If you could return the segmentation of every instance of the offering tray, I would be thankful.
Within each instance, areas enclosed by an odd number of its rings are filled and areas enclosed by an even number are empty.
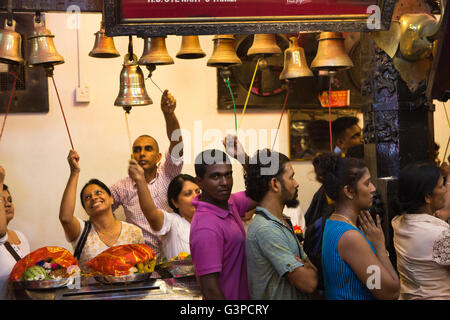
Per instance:
[[[98,275],[94,276],[94,279],[99,282],[105,284],[118,284],[131,283],[140,282],[146,280],[151,276],[153,272],[149,272],[151,273],[140,273],[128,275],[120,276],[108,276],[110,275],[100,276]]]

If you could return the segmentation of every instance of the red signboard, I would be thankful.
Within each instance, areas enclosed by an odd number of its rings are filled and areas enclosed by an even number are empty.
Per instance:
[[[377,4],[377,0],[369,0],[365,1],[357,0],[122,0],[121,5],[122,15],[123,19],[150,19],[185,18],[200,18],[203,20],[210,18],[218,18],[237,17],[250,19],[255,18],[274,19],[274,17],[289,17],[323,15],[366,15],[368,12],[368,7]]]
[[[327,31],[356,32],[388,29],[396,0],[104,0],[105,27],[107,36],[136,35],[141,37],[169,35],[247,34],[264,33],[287,33]]]

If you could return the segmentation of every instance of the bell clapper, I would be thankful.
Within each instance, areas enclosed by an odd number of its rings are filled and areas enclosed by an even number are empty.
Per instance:
[[[220,75],[223,79],[225,83],[229,82],[230,80],[231,70],[227,67],[223,66],[225,67],[219,67],[219,73]]]

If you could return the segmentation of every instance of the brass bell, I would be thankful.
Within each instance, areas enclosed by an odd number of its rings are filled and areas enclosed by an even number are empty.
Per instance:
[[[281,73],[279,78],[280,80],[291,79],[302,77],[312,77],[313,75],[312,71],[308,67],[305,56],[304,49],[298,45],[298,37],[289,37],[290,45],[284,52],[284,67]]]
[[[104,27],[101,21],[100,30],[95,33],[95,41],[93,49],[89,52],[89,56],[97,58],[112,58],[120,56],[120,54],[115,47],[114,41],[113,37],[106,36]]]
[[[182,59],[195,59],[202,58],[206,55],[201,48],[198,36],[183,36],[181,46],[179,51],[176,55],[177,58]]]
[[[248,56],[255,55],[272,55],[281,54],[282,51],[276,42],[275,34],[255,34],[252,46],[249,49],[247,53]]]
[[[166,47],[165,40],[166,36],[161,37],[149,37],[144,38],[144,48],[143,53],[138,63],[140,65],[167,65],[174,64],[174,60],[170,56],[168,52]]]
[[[344,38],[342,32],[321,32],[318,41],[318,48],[317,53],[311,64],[311,68],[315,69],[319,69],[333,71],[337,71],[353,67],[353,64],[350,58],[345,51]]]
[[[28,59],[28,63],[29,67],[42,66],[45,68],[51,68],[55,65],[64,63],[64,59],[57,51],[54,45],[53,40],[54,36],[50,32],[45,26],[44,18],[42,15],[40,18],[40,22],[34,21],[34,28],[31,36],[28,37],[29,42],[30,46],[30,51]]]
[[[207,66],[214,67],[225,67],[238,64],[242,64],[241,60],[237,55],[235,50],[233,46],[234,39],[234,35],[216,35],[213,39],[214,43],[214,47],[213,52],[211,56],[207,62]]]
[[[140,106],[152,104],[153,102],[146,92],[145,85],[144,76],[142,71],[138,64],[137,57],[133,53],[131,61],[130,59],[130,55],[128,52],[125,56],[122,70],[120,76],[120,90],[117,98],[114,103],[115,106],[125,107],[136,106]]]
[[[12,26],[8,25],[8,21],[9,20],[5,19],[4,29],[0,31],[0,62],[10,64],[14,64],[23,63],[24,59],[22,58],[21,43],[21,35],[15,31],[16,22],[13,19],[11,25]]]

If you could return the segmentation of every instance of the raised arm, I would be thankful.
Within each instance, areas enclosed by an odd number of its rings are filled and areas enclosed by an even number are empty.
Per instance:
[[[174,147],[180,143],[183,145],[182,137],[178,120],[175,114],[176,103],[176,99],[169,93],[167,88],[163,93],[161,100],[161,108],[163,112],[166,124],[166,130],[168,138],[170,141],[169,152],[172,156],[172,151]],[[175,158],[183,156],[183,147],[181,147],[178,152],[180,154],[174,156]],[[179,134],[178,139],[179,140],[175,140],[178,134]],[[172,140],[172,136],[175,132],[174,138]],[[178,132],[175,131],[178,130]]]
[[[80,233],[80,225],[78,221],[74,216],[74,212],[76,200],[76,192],[80,169],[79,162],[80,158],[78,154],[75,150],[70,150],[69,154],[67,158],[70,168],[70,175],[65,189],[62,198],[60,207],[59,218],[65,233],[67,240],[71,242],[77,239]]]
[[[130,160],[129,165],[128,172],[130,177],[136,184],[137,188],[140,207],[151,227],[155,231],[160,231],[164,223],[164,213],[157,208],[153,200],[146,181],[143,168],[134,160]]]
[[[0,238],[4,237],[6,235],[7,231],[7,222],[5,208],[5,202],[2,195],[1,195],[0,200]],[[3,190],[3,185],[5,176],[6,176],[5,170],[1,165],[0,167],[0,190]]]

